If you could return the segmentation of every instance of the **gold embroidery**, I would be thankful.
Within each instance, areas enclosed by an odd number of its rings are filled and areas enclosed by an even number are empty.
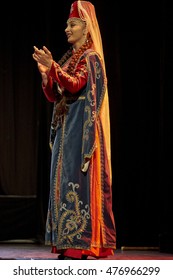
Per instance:
[[[68,203],[68,205],[72,205],[73,206],[67,208],[67,204],[66,203],[62,203],[60,208],[60,212],[62,213],[59,220],[58,231],[58,237],[59,243],[67,242],[69,244],[73,242],[74,237],[78,238],[76,239],[81,239],[83,233],[87,225],[87,221],[90,217],[89,208],[89,204],[83,205],[83,203],[79,198],[78,194],[75,190],[79,188],[79,184],[75,184],[71,181],[68,185],[73,188],[71,189],[73,190],[69,190],[66,195],[66,199]]]

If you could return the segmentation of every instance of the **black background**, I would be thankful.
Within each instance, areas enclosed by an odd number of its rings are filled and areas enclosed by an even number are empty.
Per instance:
[[[113,183],[112,187],[113,197],[113,209],[116,221],[117,235],[117,246],[159,246],[164,237],[172,236],[172,217],[173,213],[172,192],[172,142],[172,106],[173,50],[172,45],[173,9],[172,4],[164,1],[157,3],[116,1],[112,3],[96,0],[92,2],[95,6],[102,36],[107,71],[110,106]],[[50,49],[55,60],[59,59],[68,48],[64,30],[72,1],[32,1],[4,3],[0,25],[0,145],[0,240],[19,238],[34,238],[40,242],[44,240],[44,230],[49,190],[49,169],[50,164],[49,131],[52,109],[52,104],[48,103],[41,90],[41,81],[36,64],[32,57],[34,45],[41,47],[45,45]]]

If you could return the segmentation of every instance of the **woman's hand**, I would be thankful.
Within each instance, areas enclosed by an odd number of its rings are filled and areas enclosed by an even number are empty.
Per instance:
[[[37,63],[38,64],[38,68],[41,73],[45,73],[49,71],[52,65],[53,60],[51,52],[44,46],[43,45],[43,49],[38,49],[35,45],[34,47],[34,51],[33,55],[32,55],[34,59]]]

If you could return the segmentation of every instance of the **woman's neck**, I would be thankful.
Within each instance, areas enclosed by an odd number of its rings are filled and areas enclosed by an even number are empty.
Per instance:
[[[73,51],[75,52],[80,49],[83,44],[85,44],[86,40],[86,36],[84,37],[79,41],[77,41],[77,42],[73,44]]]

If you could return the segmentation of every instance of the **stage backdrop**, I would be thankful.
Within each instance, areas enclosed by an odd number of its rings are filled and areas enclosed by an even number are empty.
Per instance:
[[[156,11],[157,7],[140,3],[136,4],[114,1],[115,7],[107,2],[96,0],[92,2],[95,6],[102,35],[107,71],[110,104],[113,183],[112,189],[113,195],[113,209],[116,221],[117,235],[117,246],[165,246],[169,247],[172,239],[172,216],[173,212],[172,199],[172,158],[173,154],[172,145],[172,109],[173,43],[172,39],[173,7],[161,2],[160,17],[160,48],[159,44],[159,19]],[[44,242],[44,231],[49,191],[49,170],[50,163],[49,132],[52,110],[52,104],[46,100],[41,89],[41,81],[36,64],[32,58],[33,46],[41,47],[45,45],[50,49],[55,60],[59,59],[68,48],[67,42],[64,30],[72,1],[44,1],[36,2],[26,1],[22,4],[14,3],[10,4],[10,9],[16,11],[9,15],[9,3],[4,3],[3,16],[0,20],[1,41],[0,46],[0,229],[0,240],[15,239],[32,239],[38,242]]]

